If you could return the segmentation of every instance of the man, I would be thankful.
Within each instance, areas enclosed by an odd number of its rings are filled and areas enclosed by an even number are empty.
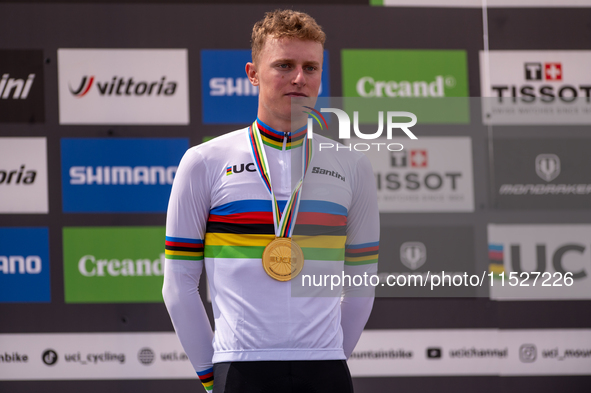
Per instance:
[[[333,272],[352,275],[376,274],[379,233],[379,218],[374,178],[368,159],[355,151],[319,152],[317,144],[328,140],[317,135],[307,140],[305,129],[292,132],[292,123],[305,126],[306,118],[292,114],[292,103],[313,107],[320,86],[325,35],[310,15],[289,10],[276,10],[254,25],[252,37],[252,63],[246,64],[246,72],[252,84],[259,87],[259,103],[257,119],[252,126],[225,135],[190,149],[182,159],[173,185],[168,210],[166,236],[166,259],[163,295],[177,334],[193,366],[207,390],[217,393],[282,392],[352,393],[351,378],[345,361],[358,341],[373,304],[373,289],[345,282],[334,296],[315,297],[300,280],[315,273]],[[211,330],[198,290],[199,279],[205,264],[215,320],[215,336]]]

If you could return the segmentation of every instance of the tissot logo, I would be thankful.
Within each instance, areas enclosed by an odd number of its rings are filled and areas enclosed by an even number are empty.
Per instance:
[[[415,270],[422,266],[426,262],[427,258],[427,251],[424,243],[420,242],[406,242],[401,245],[400,250],[400,259],[403,264],[411,270]]]
[[[428,157],[427,150],[423,149],[419,150],[412,149],[400,152],[391,152],[390,154],[392,167],[407,167],[409,162],[408,157],[410,153],[410,167],[421,168],[426,168],[428,164]]]
[[[525,63],[525,79],[529,81],[562,81],[562,64],[554,62],[546,63],[541,63],[537,62],[535,63]]]
[[[482,87],[484,96],[490,96],[500,98],[521,98],[520,102],[527,103],[550,103],[555,102],[570,103],[575,102],[577,98],[591,98],[591,80],[588,72],[590,59],[588,51],[490,51],[486,60],[482,51],[481,54],[481,64],[489,61],[490,77],[490,85]],[[536,57],[541,60],[548,59],[547,61],[532,61],[528,60]],[[522,115],[528,114],[521,110]]]
[[[71,94],[79,98],[83,97],[89,93],[94,85],[96,85],[96,92],[101,96],[158,96],[162,95],[166,96],[170,96],[174,95],[177,88],[177,82],[173,81],[168,81],[165,76],[155,81],[138,81],[131,77],[123,77],[113,76],[110,80],[102,81],[95,81],[95,76],[88,76],[84,75],[75,89],[69,86],[69,90]]]

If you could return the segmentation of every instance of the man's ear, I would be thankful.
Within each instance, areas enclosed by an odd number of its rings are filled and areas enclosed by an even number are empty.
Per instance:
[[[255,64],[251,62],[248,62],[245,67],[245,70],[248,78],[253,86],[258,86],[259,84],[258,73]]]

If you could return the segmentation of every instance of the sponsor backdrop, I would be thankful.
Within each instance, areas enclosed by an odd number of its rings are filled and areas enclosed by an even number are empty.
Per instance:
[[[577,8],[503,8],[501,3],[482,12],[479,1],[445,2],[446,8],[416,7],[437,1],[412,2],[344,0],[339,6],[323,0],[288,6],[310,12],[327,31],[321,97],[355,97],[343,102],[348,113],[361,101],[359,121],[365,135],[375,131],[376,111],[410,111],[418,115],[414,142],[397,130],[391,142],[405,145],[402,152],[383,150],[372,155],[382,226],[379,272],[382,285],[390,274],[424,280],[428,285],[417,287],[379,287],[371,318],[350,362],[356,393],[437,391],[442,392],[586,392],[591,384],[591,287],[591,210],[589,170],[591,66],[590,9],[586,3]],[[0,175],[0,390],[10,392],[198,391],[202,388],[176,336],[161,298],[165,212],[172,181],[184,150],[203,141],[247,125],[255,119],[258,91],[247,83],[243,66],[248,60],[252,24],[278,5],[168,4],[83,4],[0,4]],[[432,290],[430,284],[445,271],[488,280],[486,285]],[[374,7],[383,3],[406,7]]]

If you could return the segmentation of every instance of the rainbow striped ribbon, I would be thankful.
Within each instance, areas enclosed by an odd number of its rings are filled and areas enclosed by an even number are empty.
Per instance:
[[[249,128],[249,139],[255,164],[262,181],[273,199],[272,203],[275,233],[276,237],[291,237],[295,225],[295,221],[298,212],[303,182],[308,168],[313,156],[313,142],[309,139],[305,137],[302,149],[302,176],[292,192],[289,200],[286,204],[283,212],[281,212],[271,184],[271,178],[268,164],[260,132],[258,127],[256,119]]]

